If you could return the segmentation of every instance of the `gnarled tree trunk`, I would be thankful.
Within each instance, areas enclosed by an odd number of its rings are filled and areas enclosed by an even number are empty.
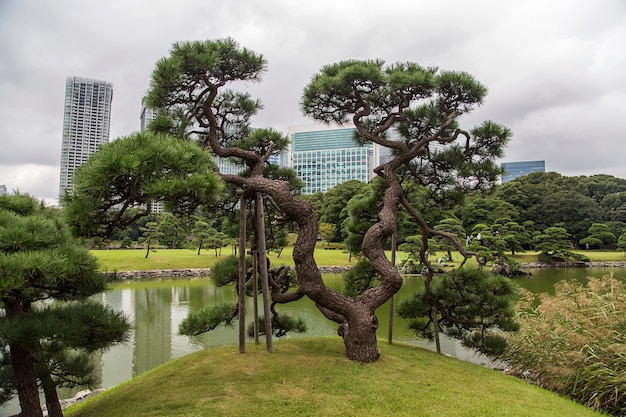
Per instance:
[[[391,207],[381,213],[381,222],[372,228],[364,242],[364,251],[382,278],[382,284],[370,290],[359,299],[339,293],[325,285],[313,255],[318,231],[318,224],[311,207],[308,203],[295,199],[284,185],[260,176],[246,178],[238,184],[246,190],[264,193],[272,197],[284,214],[297,221],[300,227],[297,241],[294,246],[293,256],[300,288],[294,293],[281,294],[273,292],[272,297],[274,301],[279,303],[291,301],[297,297],[307,296],[314,301],[327,317],[341,324],[339,334],[343,337],[346,348],[346,354],[349,359],[364,363],[374,362],[379,359],[380,355],[377,345],[376,331],[378,327],[378,319],[373,312],[401,288],[402,279],[398,272],[385,256],[383,244],[386,238],[395,231],[395,209]],[[397,193],[402,191],[398,188],[391,187],[386,193],[385,199],[397,207],[399,200]]]
[[[347,358],[362,363],[368,363],[377,361],[380,357],[380,352],[377,347],[377,338],[376,333],[378,326],[378,318],[371,312],[365,310],[353,315],[352,319],[339,326],[338,334],[343,337]]]

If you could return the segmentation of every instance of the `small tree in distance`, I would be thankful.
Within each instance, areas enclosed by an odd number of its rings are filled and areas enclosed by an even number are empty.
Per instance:
[[[562,222],[550,227],[546,228],[543,233],[535,235],[533,239],[535,249],[541,252],[538,256],[539,261],[552,263],[555,262],[567,262],[571,260],[589,261],[589,257],[573,252],[574,247],[571,241],[571,236],[563,226]]]
[[[145,258],[147,259],[151,250],[154,250],[152,245],[158,245],[160,237],[162,236],[162,232],[160,232],[158,228],[159,224],[155,221],[148,221],[144,227],[140,227],[140,229],[143,233],[143,236],[139,238],[139,242],[144,244],[146,251]]]
[[[192,231],[193,237],[193,241],[198,248],[197,251],[197,255],[200,255],[201,250],[209,236],[209,232],[210,226],[207,222],[201,220],[197,220],[194,224]]]
[[[625,253],[626,251],[626,232],[619,236],[617,245],[618,249],[623,250]]]
[[[322,239],[324,239],[328,246],[330,243],[330,239],[335,235],[336,227],[335,225],[328,223],[320,223],[319,226],[319,233]]]
[[[358,133],[356,141],[374,143],[391,150],[392,159],[374,170],[382,182],[376,222],[363,235],[362,252],[380,278],[379,284],[368,289],[358,298],[347,296],[325,285],[313,255],[320,227],[310,203],[294,196],[287,181],[264,176],[264,169],[272,152],[285,147],[286,143],[271,132],[248,135],[249,119],[262,105],[248,94],[225,89],[230,83],[259,81],[267,66],[263,56],[240,46],[232,39],[174,43],[168,56],[157,62],[147,97],[150,106],[166,112],[183,111],[193,126],[194,135],[218,157],[240,159],[250,170],[244,175],[221,174],[222,180],[241,189],[250,197],[260,193],[270,198],[282,214],[282,220],[294,221],[298,227],[298,238],[294,246],[293,255],[299,286],[295,291],[283,293],[276,287],[271,288],[273,302],[286,303],[306,296],[313,300],[324,315],[339,324],[339,333],[343,338],[348,358],[360,362],[373,362],[380,357],[375,333],[379,323],[374,311],[398,291],[403,281],[395,266],[385,256],[384,245],[396,229],[398,208],[402,205],[420,226],[424,243],[420,255],[429,272],[426,280],[427,300],[451,321],[458,321],[429,288],[433,270],[427,258],[428,239],[437,236],[447,236],[464,256],[470,256],[451,234],[433,229],[424,220],[424,216],[407,200],[400,181],[416,181],[429,187],[431,198],[444,198],[459,191],[490,188],[500,173],[493,159],[502,156],[502,151],[510,136],[510,131],[499,124],[487,121],[470,131],[459,129],[457,119],[482,103],[488,89],[467,73],[425,68],[411,62],[386,65],[382,60],[360,61],[344,61],[323,67],[305,88],[301,102],[302,113],[322,122],[353,123]],[[437,151],[434,144],[443,145],[444,150]],[[398,139],[390,139],[395,132]]]

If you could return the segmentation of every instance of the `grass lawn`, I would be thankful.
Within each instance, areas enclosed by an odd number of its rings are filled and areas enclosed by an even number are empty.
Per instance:
[[[109,250],[93,250],[92,253],[98,258],[102,270],[113,271],[171,269],[196,268],[210,268],[218,261],[234,253],[230,248],[224,248],[218,257],[213,250],[203,250],[199,256],[196,250],[190,249],[158,249],[150,253],[146,260],[145,255],[145,250],[137,249]],[[353,265],[356,261],[354,257],[350,260],[349,254],[337,246],[329,246],[322,242],[318,242],[315,253],[315,258],[318,265],[343,266]],[[578,251],[590,257],[594,261],[619,261],[626,262],[626,256],[624,252],[618,251]],[[292,252],[293,246],[287,246],[279,257],[274,251],[268,255],[272,263],[276,265],[285,263],[293,266]],[[533,262],[537,261],[538,252],[521,252],[512,257],[519,262]],[[405,259],[405,254],[401,252],[396,256],[398,260]],[[453,252],[454,264],[458,264],[458,254]],[[467,265],[475,265],[475,261],[471,259]],[[438,254],[434,254],[435,259]]]
[[[240,355],[236,346],[219,347],[198,352],[170,362],[66,410],[66,417],[215,416],[371,416],[485,416],[572,417],[601,415],[567,399],[496,371],[434,353],[424,349],[400,344],[389,345],[380,340],[381,359],[374,364],[363,365],[346,360],[344,345],[338,337],[279,341],[274,344],[274,354],[266,353],[264,344],[246,346],[247,353]]]
[[[146,270],[193,268],[209,268],[214,265],[217,261],[226,257],[232,251],[228,250],[223,250],[221,256],[216,257],[214,251],[202,251],[200,255],[197,255],[197,250],[183,249],[159,249],[150,252],[148,258],[145,258],[146,251],[138,249],[117,249],[115,250],[92,250],[91,253],[97,257],[102,270],[111,271]]]
[[[193,268],[210,268],[218,261],[234,253],[230,248],[224,248],[219,256],[215,257],[215,250],[202,250],[199,256],[196,249],[159,249],[150,252],[148,258],[144,258],[147,251],[139,249],[94,250],[90,251],[98,258],[102,270],[114,271],[172,269]],[[340,249],[332,249],[320,242],[317,247],[315,257],[319,265],[345,266],[351,265],[349,254]],[[279,258],[275,251],[268,254],[272,264],[284,264],[293,265],[292,253],[293,247],[289,246],[284,249]],[[352,263],[356,263],[356,259],[352,258]]]

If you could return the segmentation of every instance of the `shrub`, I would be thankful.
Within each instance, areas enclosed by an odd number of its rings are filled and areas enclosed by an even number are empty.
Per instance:
[[[431,339],[434,334],[434,323],[432,313],[432,299],[436,302],[438,309],[437,325],[440,331],[451,337],[458,339],[465,347],[476,350],[489,356],[498,356],[503,352],[505,345],[504,333],[518,330],[519,325],[515,321],[514,301],[517,295],[517,286],[508,278],[491,274],[483,270],[462,268],[450,272],[434,280],[431,286],[431,295],[425,290],[414,293],[412,297],[404,300],[397,306],[396,311],[399,316],[407,320],[410,328],[415,330],[416,335]]]
[[[572,251],[564,250],[556,250],[552,252],[542,252],[538,254],[538,261],[541,262],[551,263],[562,262],[590,262],[591,260],[588,256],[578,253]]]
[[[584,246],[588,244],[590,248],[595,249],[603,248],[604,244],[602,240],[598,238],[593,236],[589,236],[579,241],[579,245]]]
[[[563,281],[555,286],[555,295],[544,294],[537,296],[525,291],[523,299],[518,305],[518,318],[521,328],[520,332],[507,334],[508,347],[502,358],[520,370],[532,372],[543,387],[567,396],[592,408],[616,415],[623,415],[626,411],[626,319],[626,285],[610,276],[600,279],[591,278],[587,284]]]
[[[130,237],[126,236],[127,237],[124,237],[120,244],[120,248],[123,249],[132,248],[132,241]]]

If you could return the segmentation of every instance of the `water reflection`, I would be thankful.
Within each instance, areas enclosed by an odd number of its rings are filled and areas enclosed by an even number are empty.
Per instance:
[[[221,302],[236,302],[237,298],[234,286],[217,288],[209,278],[204,279],[163,281],[132,283],[120,286],[102,296],[102,303],[124,312],[134,323],[132,342],[124,346],[117,346],[102,355],[103,387],[110,387],[142,373],[174,358],[213,346],[238,344],[238,326],[228,327],[221,326],[205,334],[191,337],[178,335],[178,326],[188,313]],[[588,276],[602,277],[612,272],[618,278],[626,280],[626,269],[594,268],[580,269],[550,269],[534,270],[532,279],[523,278],[517,280],[519,285],[533,292],[553,292],[554,284],[563,279],[585,281]],[[324,318],[310,300],[305,299],[279,307],[279,311],[304,319],[309,329],[304,335],[289,335],[284,338],[326,336],[336,335],[336,324]],[[401,318],[395,316],[393,327],[394,340],[416,344],[434,350],[434,345],[427,341],[418,341]],[[460,359],[481,362],[488,361],[464,349],[455,340],[445,339],[442,343],[442,352]],[[401,291],[395,296],[396,304],[424,285],[420,276],[406,278]],[[386,337],[388,330],[388,304],[376,311],[380,322],[378,337]],[[324,276],[326,284],[338,290],[341,286],[341,276],[329,274]],[[252,300],[248,298],[246,322],[252,321]]]
[[[119,286],[107,293],[101,295],[101,300],[105,305],[123,312],[134,324],[130,342],[125,345],[118,345],[102,354],[103,378],[102,387],[110,387],[142,373],[172,359],[209,347],[224,345],[236,345],[238,341],[238,326],[228,327],[221,326],[210,332],[192,337],[178,335],[178,326],[189,313],[220,302],[236,302],[237,296],[234,286],[217,288],[210,279],[195,279],[130,283]],[[288,335],[283,338],[326,336],[336,335],[337,324],[325,319],[310,300],[305,299],[278,307],[278,311],[294,316],[300,317],[307,323],[308,331],[302,335]],[[414,340],[414,336],[401,319],[397,318],[394,321],[394,340]],[[400,294],[396,296],[397,301],[405,298],[422,285],[420,277],[407,278]],[[378,334],[387,335],[388,306],[383,306],[377,313],[381,322]],[[341,287],[341,278],[337,275],[327,275],[324,280],[332,287],[337,288]],[[253,311],[252,299],[247,299],[246,322],[251,322]]]

